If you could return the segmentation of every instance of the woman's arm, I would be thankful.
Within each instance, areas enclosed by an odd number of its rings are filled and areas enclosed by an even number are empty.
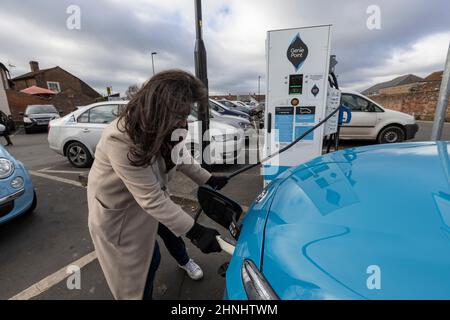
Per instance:
[[[181,172],[187,176],[199,185],[203,185],[210,179],[211,175],[208,171],[201,167],[201,165],[193,159],[189,152],[183,159],[182,163],[177,166],[177,170]]]
[[[160,222],[169,228],[172,232],[178,236],[186,234],[191,229],[194,224],[193,218],[183,211],[181,207],[176,204],[168,197],[164,193],[161,189],[160,184],[151,167],[136,167],[131,165],[127,156],[130,142],[113,135],[105,138],[105,147],[112,167],[114,171],[123,182],[141,208]],[[199,175],[201,180],[206,179],[206,174],[202,172]],[[196,172],[201,170],[190,170],[190,172]]]

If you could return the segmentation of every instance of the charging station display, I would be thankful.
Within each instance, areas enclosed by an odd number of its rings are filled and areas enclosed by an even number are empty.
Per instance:
[[[330,55],[330,45],[331,25],[270,31],[267,35],[266,48],[267,70],[267,87],[265,117],[265,122],[269,127],[265,133],[264,155],[269,155],[274,153],[298,138],[325,118],[326,112]],[[289,150],[266,162],[263,168],[264,181],[267,183],[288,168],[308,161],[322,154],[322,149],[324,130],[323,126],[310,133],[303,139]]]
[[[289,94],[302,94],[303,90],[303,74],[299,74],[301,75],[290,75],[289,78]]]

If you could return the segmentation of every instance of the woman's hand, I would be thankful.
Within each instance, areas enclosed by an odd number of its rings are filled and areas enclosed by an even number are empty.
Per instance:
[[[228,183],[229,179],[228,177],[224,176],[211,176],[207,182],[205,183],[210,186],[214,189],[216,190],[220,190]]]
[[[195,223],[193,227],[187,232],[186,237],[190,239],[194,245],[198,247],[203,253],[208,254],[206,253],[220,252],[221,248],[216,238],[216,236],[220,235],[217,230],[205,227],[199,224]]]

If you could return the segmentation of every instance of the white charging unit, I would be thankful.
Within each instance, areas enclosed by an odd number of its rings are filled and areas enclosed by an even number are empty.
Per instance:
[[[292,142],[326,117],[327,111],[327,101],[335,105],[328,108],[330,112],[339,106],[340,93],[333,90],[329,91],[328,74],[329,76],[331,25],[318,26],[270,31],[267,33],[266,48],[267,74],[267,87],[265,111],[265,121],[266,127],[263,157],[272,154]],[[266,184],[287,169],[308,161],[322,154],[323,142],[326,126],[323,125],[308,135],[301,141],[286,151],[264,163],[262,167],[262,173]],[[337,121],[334,117],[327,129],[327,134],[331,134]]]

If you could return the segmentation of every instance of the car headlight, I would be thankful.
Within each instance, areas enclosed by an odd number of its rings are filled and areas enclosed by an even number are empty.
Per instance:
[[[15,178],[11,181],[11,187],[13,187],[15,189],[19,189],[23,187],[24,185],[24,179],[21,177],[19,176]]]
[[[24,123],[32,123],[32,120],[28,117],[24,117],[23,119]]]
[[[14,171],[14,164],[9,160],[5,158],[0,158],[0,179],[3,179],[9,177]]]
[[[253,128],[253,125],[250,123],[243,122],[239,122],[239,126],[244,130],[249,130],[247,129]]]
[[[222,134],[224,135],[219,135],[213,136],[213,139],[218,142],[223,142],[233,140],[237,136],[234,134]]]
[[[251,300],[278,300],[280,299],[263,275],[259,271],[255,265],[251,260],[244,260],[241,270],[241,274],[243,283],[247,296]]]

